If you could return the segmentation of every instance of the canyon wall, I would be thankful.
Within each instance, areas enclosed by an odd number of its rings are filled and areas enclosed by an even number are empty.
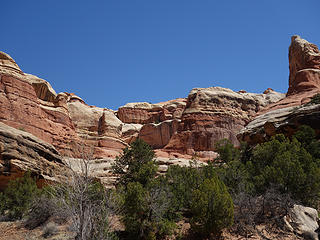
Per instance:
[[[0,52],[0,175],[0,179],[8,179],[27,169],[31,169],[44,179],[50,179],[54,171],[67,163],[65,159],[80,159],[84,153],[90,153],[89,159],[99,159],[109,166],[106,171],[110,170],[109,162],[121,153],[122,149],[136,139],[141,138],[154,148],[157,156],[163,164],[163,169],[172,162],[187,164],[188,160],[195,156],[202,161],[216,158],[215,145],[220,139],[227,138],[235,145],[239,145],[239,141],[245,141],[254,144],[265,141],[276,133],[292,134],[301,124],[307,124],[319,130],[319,105],[309,103],[313,96],[320,91],[320,52],[316,46],[294,35],[289,50],[289,86],[287,94],[278,93],[269,88],[263,93],[248,93],[243,90],[237,92],[221,87],[195,88],[190,91],[187,97],[154,104],[145,102],[129,103],[121,107],[117,111],[87,105],[85,101],[75,94],[63,92],[57,94],[48,82],[35,76],[24,73],[9,55]],[[23,143],[32,139],[32,143]],[[51,173],[46,170],[52,168]],[[101,176],[106,173],[102,171]],[[44,153],[43,148],[47,149]]]

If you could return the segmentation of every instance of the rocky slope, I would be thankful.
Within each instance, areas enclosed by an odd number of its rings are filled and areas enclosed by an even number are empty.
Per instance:
[[[253,144],[265,141],[277,133],[283,133],[289,136],[293,134],[298,129],[300,125],[305,124],[311,126],[319,133],[320,131],[319,123],[320,115],[320,104],[311,104],[309,103],[312,97],[320,92],[320,52],[317,46],[302,39],[298,36],[293,36],[289,50],[289,68],[290,72],[289,79],[289,87],[285,98],[278,102],[269,105],[265,108],[258,112],[254,120],[247,125],[238,135],[239,139]]]

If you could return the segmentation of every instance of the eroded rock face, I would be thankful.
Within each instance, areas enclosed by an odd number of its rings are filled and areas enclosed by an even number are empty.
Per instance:
[[[177,132],[180,120],[175,119],[173,120],[167,120],[162,122],[158,124],[151,123],[143,125],[139,133],[139,138],[143,139],[144,141],[154,148],[158,149],[161,148],[165,147],[169,142],[172,136]]]
[[[261,143],[266,141],[276,134],[280,134],[281,133],[287,136],[291,136],[298,130],[300,125],[308,125],[315,129],[318,134],[320,133],[320,127],[319,123],[320,115],[320,104],[306,104],[306,105],[295,107],[290,107],[279,109],[274,110],[258,116],[244,128],[239,132],[238,137],[240,140],[245,141],[251,144]]]
[[[103,157],[106,153],[108,157],[118,155],[113,151],[120,152],[127,144],[121,139],[122,133],[122,127],[123,123],[116,117],[114,111],[107,109],[86,105],[81,98],[72,95],[68,101],[67,105],[68,107],[69,113],[78,135],[88,146],[92,146],[95,150],[95,157]]]
[[[3,190],[11,179],[23,176],[26,171],[31,171],[33,175],[38,176],[38,184],[41,185],[46,181],[60,181],[63,177],[64,165],[61,157],[56,149],[50,144],[41,140],[33,135],[24,131],[13,128],[0,122],[0,190]]]
[[[1,107],[0,116],[0,121],[18,129],[23,129],[45,141],[57,147],[58,149],[67,151],[69,149],[68,144],[71,139],[77,140],[78,138],[68,112],[66,108],[54,106],[54,103],[44,101],[38,98],[32,84],[30,84],[22,74],[19,78],[13,76],[0,74],[0,103]]]
[[[316,88],[320,89],[320,52],[318,48],[315,44],[310,43],[296,35],[292,37],[291,44],[289,48],[289,67],[290,71],[289,80],[289,86],[287,96],[293,95],[298,93],[307,91],[312,90]]]
[[[246,93],[245,91],[235,92],[229,89],[218,87],[212,87],[210,88],[197,88],[192,90],[188,96],[186,109],[183,113],[177,132],[173,136],[165,147],[168,150],[176,150],[188,153],[193,151],[214,151],[216,142],[221,139],[227,138],[236,145],[240,144],[235,136],[241,128],[247,124],[260,109],[273,102],[279,101],[285,96],[272,90],[262,94]]]
[[[133,103],[129,103],[124,106],[119,108],[117,114],[118,118],[124,123],[144,124],[151,123],[158,123],[167,120],[176,119],[180,118],[184,109],[186,105],[186,99],[177,99],[155,104],[145,102]]]
[[[289,79],[289,85],[286,98],[285,98],[280,101],[270,105],[258,113],[262,114],[270,111],[287,107],[295,106],[299,106],[306,103],[310,101],[311,97],[320,92],[320,52],[317,46],[303,39],[298,36],[293,36],[291,40],[291,44],[289,48],[289,68],[290,72]]]
[[[126,143],[130,143],[134,141],[139,137],[139,133],[143,125],[141,124],[128,124],[124,123],[122,126],[122,137],[121,137]]]
[[[293,36],[291,44],[289,48],[289,67],[290,71],[288,92],[285,98],[260,110],[254,120],[248,124],[245,128],[240,131],[238,138],[251,144],[261,143],[267,140],[272,136],[278,133],[282,133],[288,136],[290,136],[303,124],[311,126],[318,132],[319,128],[318,124],[320,119],[319,110],[319,105],[314,105],[308,104],[314,95],[320,93],[320,52],[316,45],[310,43],[298,36]]]
[[[31,83],[35,91],[38,98],[42,100],[50,102],[54,102],[57,96],[56,92],[48,82],[42,79],[30,74],[25,74],[26,77],[28,82]]]
[[[0,122],[17,129],[22,129],[56,148],[61,156],[77,159],[81,156],[81,152],[92,152],[92,159],[113,159],[120,154],[123,148],[138,138],[142,138],[156,150],[157,156],[169,160],[175,158],[188,160],[195,156],[205,159],[212,159],[216,157],[214,150],[215,142],[223,138],[229,138],[234,144],[238,144],[236,134],[243,126],[249,122],[256,113],[270,104],[282,99],[285,95],[277,93],[271,89],[266,90],[263,94],[255,94],[244,91],[234,92],[232,90],[218,87],[193,89],[187,99],[181,98],[155,104],[145,103],[129,103],[115,111],[105,108],[101,108],[87,105],[84,100],[74,94],[65,92],[57,94],[48,82],[35,76],[23,73],[13,59],[6,54],[0,52],[0,103],[1,107]],[[38,161],[46,161],[45,159],[34,158]],[[1,168],[5,167],[1,162]],[[32,164],[29,169],[33,169]]]
[[[0,73],[2,74],[9,73],[15,75],[13,74],[17,74],[20,75],[22,72],[18,65],[16,63],[9,55],[5,53],[0,51]]]

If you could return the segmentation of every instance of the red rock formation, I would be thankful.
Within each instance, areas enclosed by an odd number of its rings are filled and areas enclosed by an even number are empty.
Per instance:
[[[270,105],[258,113],[259,115],[268,112],[272,110],[281,109],[286,107],[299,106],[306,103],[310,101],[311,97],[320,92],[320,52],[317,46],[303,39],[298,36],[293,36],[291,39],[291,44],[289,48],[289,68],[290,72],[289,79],[289,86],[286,98],[285,98],[278,102]]]
[[[64,155],[74,155],[76,151],[72,147],[81,141],[88,148],[94,149],[94,158],[115,157],[129,143],[139,137],[143,139],[152,146],[161,154],[171,156],[200,155],[206,157],[215,155],[213,151],[215,142],[223,138],[229,138],[234,144],[239,144],[235,134],[246,124],[250,121],[257,111],[269,104],[281,99],[284,95],[276,93],[271,88],[263,94],[252,94],[242,90],[238,92],[218,87],[203,89],[193,89],[187,99],[180,98],[156,104],[144,103],[129,103],[119,108],[117,112],[107,109],[87,105],[84,100],[74,94],[64,93],[56,94],[49,83],[44,80],[22,72],[16,63],[8,55],[0,53],[0,104],[2,108],[0,115],[0,121],[16,128],[22,128],[54,146]]]
[[[320,89],[320,52],[317,46],[302,39],[298,36],[293,36],[291,44],[289,48],[289,67],[290,71],[289,80],[289,86],[287,96],[293,95],[301,92],[305,92],[316,88]]]
[[[0,64],[0,104],[1,108],[0,115],[0,121],[10,126],[23,129],[29,132],[43,140],[55,146],[60,150],[70,150],[68,144],[71,139],[77,140],[77,136],[72,122],[69,116],[66,106],[60,106],[54,102],[45,101],[37,97],[39,96],[47,100],[53,100],[53,94],[49,94],[50,89],[51,87],[49,83],[45,83],[48,87],[47,91],[44,90],[44,85],[34,87],[30,81],[30,79],[41,81],[45,81],[34,76],[23,74],[12,59],[9,60],[3,60]],[[5,61],[9,62],[13,66],[9,66]]]
[[[153,104],[145,102],[129,103],[124,106],[119,108],[117,114],[118,118],[124,123],[144,124],[149,123],[158,123],[162,121],[180,118],[186,104],[186,99],[176,99],[165,102],[162,102],[157,104]]]
[[[258,112],[258,113],[254,120],[248,124],[245,128],[240,131],[238,138],[251,144],[254,144],[266,141],[272,136],[278,133],[283,133],[289,136],[293,134],[301,124],[305,124],[310,125],[319,132],[319,106],[307,104],[315,94],[320,93],[320,52],[317,46],[302,39],[298,36],[293,36],[291,44],[289,48],[289,67],[290,71],[289,80],[289,88],[285,98],[273,104],[268,105],[267,107]]]
[[[154,148],[158,149],[161,148],[165,147],[167,145],[171,138],[177,131],[180,120],[175,119],[173,120],[169,120],[162,122],[158,124],[151,123],[143,125],[139,133],[139,138],[143,139],[143,140]]]
[[[193,89],[188,96],[187,105],[182,117],[176,134],[173,135],[169,142],[165,147],[166,150],[188,153],[204,151],[203,153],[208,155],[205,151],[214,151],[216,142],[223,138],[227,138],[237,146],[239,143],[235,135],[249,122],[259,109],[284,97],[283,95],[270,90],[267,94],[258,94],[246,93],[245,91],[233,92],[232,90],[218,87],[211,88],[201,88]]]
[[[29,133],[11,127],[0,122],[0,190],[3,190],[11,179],[23,176],[26,171],[30,171],[38,177],[38,184],[41,185],[46,181],[58,181],[63,179],[63,175],[64,165],[61,157],[55,148],[51,145],[43,141]]]

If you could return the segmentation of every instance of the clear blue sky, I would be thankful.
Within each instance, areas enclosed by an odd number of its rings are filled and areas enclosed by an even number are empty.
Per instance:
[[[128,102],[145,101],[154,103],[180,97],[186,97],[192,88],[199,87],[221,86],[237,90],[244,89],[251,92],[261,92],[270,87],[278,91],[286,92],[288,83],[288,49],[291,35],[297,34],[320,46],[320,0],[235,0],[231,1],[225,0],[105,0],[101,1],[43,0],[1,1],[1,26],[0,49],[13,57],[24,72],[31,73],[49,81],[57,92],[72,92],[83,98],[88,104],[115,109]]]

